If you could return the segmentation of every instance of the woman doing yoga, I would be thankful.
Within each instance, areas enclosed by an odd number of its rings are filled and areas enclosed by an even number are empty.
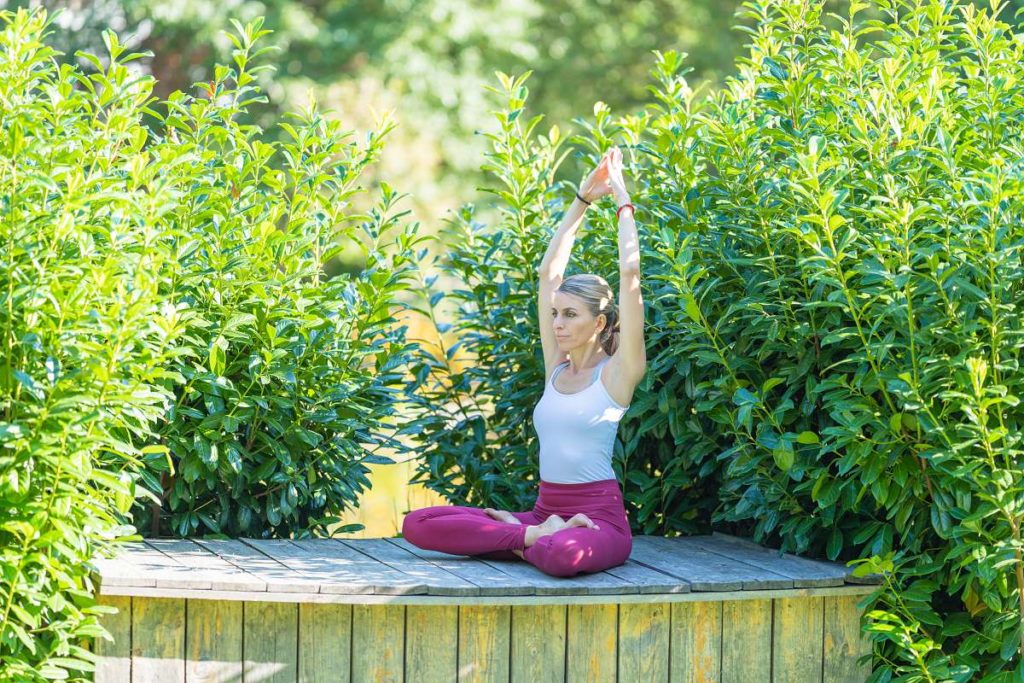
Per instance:
[[[541,263],[538,304],[546,383],[544,392],[532,415],[540,444],[540,491],[532,511],[518,512],[460,506],[433,506],[411,511],[403,521],[403,537],[420,548],[493,559],[523,559],[549,575],[564,576],[601,571],[626,562],[633,544],[620,486],[610,463],[618,426],[645,371],[644,314],[640,286],[640,256],[637,232],[622,173],[622,154],[612,147],[580,187]],[[584,274],[563,277],[582,216],[592,201],[611,193],[617,202],[620,286],[618,307],[608,283],[600,276]]]

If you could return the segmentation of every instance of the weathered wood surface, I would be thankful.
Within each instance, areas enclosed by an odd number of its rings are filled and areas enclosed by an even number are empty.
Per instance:
[[[187,602],[185,665],[186,681],[200,683],[215,683],[228,680],[238,680],[242,677],[243,610],[246,606],[244,602],[217,600],[198,600]]]
[[[521,560],[497,560],[455,555],[420,549],[404,539],[206,540],[155,539],[126,545],[115,559],[95,559],[100,594],[226,599],[255,600],[260,593],[294,595],[294,602],[315,601],[360,602],[356,596],[434,596],[447,598],[501,596],[620,596],[768,591],[771,596],[795,589],[853,588],[876,578],[855,578],[842,563],[808,559],[759,546],[747,540],[721,534],[680,538],[634,536],[632,554],[625,564],[600,572],[568,578],[552,577]],[[709,595],[706,599],[727,599]]]
[[[670,664],[670,680],[685,683],[701,683],[705,681],[719,681],[721,677],[721,657],[723,602],[671,603],[671,619],[670,650],[672,654]]]
[[[96,683],[111,681],[487,681],[564,682],[577,680],[855,683],[869,677],[870,643],[861,632],[859,601],[879,577],[855,578],[842,563],[806,559],[722,534],[685,538],[635,537],[628,562],[601,572],[562,579],[546,575],[527,562],[452,555],[419,548],[402,539],[214,540],[153,539],[126,546],[116,559],[94,559],[100,602],[121,610],[103,618],[115,641],[97,641]]]
[[[248,680],[272,683],[294,682],[298,659],[298,603],[275,603],[251,602],[244,604],[244,669]]]
[[[349,644],[352,639],[352,605],[301,603],[299,607],[299,657],[298,679],[299,683],[316,683],[320,681],[348,682],[351,670],[351,654]]]
[[[404,646],[405,608],[400,605],[353,605],[352,637],[352,681],[365,681],[401,682],[403,678],[405,650]]]
[[[565,683],[564,664],[566,660],[567,608],[563,605],[519,605],[511,607],[511,649],[510,653],[511,679],[514,683]]]
[[[731,601],[723,603],[721,656],[722,662],[721,683],[755,683],[771,681],[772,632],[771,628],[773,600],[757,600],[755,601]]]
[[[119,681],[130,680],[131,666],[131,637],[132,625],[131,596],[106,596],[100,595],[97,600],[98,604],[117,609],[115,613],[102,615],[102,624],[113,639],[99,638],[94,639],[94,651],[99,658],[94,674],[96,680]]]
[[[627,681],[669,681],[669,645],[671,604],[667,603],[659,604],[628,604],[619,606],[618,643],[618,680]]]
[[[406,671],[417,672],[417,679],[428,683],[450,683],[457,668],[458,654],[458,606],[454,605],[426,606],[409,604],[406,608],[406,632],[405,663]]]
[[[859,663],[862,658],[870,659],[872,650],[870,641],[860,628],[861,611],[857,606],[858,600],[864,596],[838,596],[831,598],[825,598],[824,605],[823,657],[824,662],[823,683],[850,683],[867,680],[871,670],[868,663]]]
[[[618,614],[617,605],[589,605],[569,604],[567,614],[567,635],[566,680],[571,681],[615,681],[617,673],[617,629]]]
[[[457,679],[460,683],[472,682],[508,681],[510,676],[510,640],[511,606],[471,606],[458,608],[458,660]]]
[[[172,598],[156,598],[145,600],[133,600],[131,622],[132,637],[131,658],[131,682],[171,683],[184,680],[185,672],[185,600]]]
[[[870,677],[870,667],[857,661],[871,653],[870,643],[859,630],[860,614],[856,597],[837,595],[633,604],[614,602],[581,605],[582,596],[565,596],[561,605],[474,605],[330,604],[100,596],[103,603],[122,610],[102,620],[115,640],[97,642],[96,683],[135,681],[279,681],[311,683],[322,681],[516,681],[530,683],[582,681],[633,681],[861,683]],[[613,601],[630,596],[604,596]]]

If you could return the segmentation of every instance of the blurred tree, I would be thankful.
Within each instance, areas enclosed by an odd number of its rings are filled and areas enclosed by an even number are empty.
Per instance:
[[[270,103],[253,113],[254,123],[269,123],[292,105],[287,95],[308,86],[325,89],[336,82],[370,75],[398,95],[399,122],[412,128],[434,131],[443,143],[442,163],[460,176],[476,176],[485,144],[472,132],[487,125],[489,118],[483,84],[490,81],[495,70],[517,73],[532,69],[532,103],[547,116],[546,123],[566,127],[575,116],[589,115],[596,100],[605,101],[616,111],[641,104],[654,49],[678,49],[693,54],[694,79],[716,81],[730,68],[744,36],[729,29],[738,0],[645,0],[618,4],[607,0],[476,0],[228,0],[216,3],[188,0],[168,4],[157,0],[17,0],[10,5],[40,5],[65,12],[57,24],[64,33],[53,38],[70,61],[78,48],[102,52],[101,30],[109,25],[134,49],[151,50],[155,56],[144,62],[159,82],[155,94],[161,97],[208,77],[213,63],[228,61],[231,44],[219,34],[234,17],[243,22],[263,14],[279,52],[277,73],[264,77]]]
[[[688,52],[691,82],[717,84],[730,69],[747,36],[733,28],[739,0],[637,0],[627,3],[605,0],[237,0],[210,3],[203,0],[7,0],[10,7],[39,5],[64,11],[53,41],[71,59],[78,48],[102,53],[101,30],[109,25],[134,49],[152,50],[154,57],[143,62],[159,82],[154,93],[161,97],[209,77],[214,62],[227,63],[232,46],[220,32],[228,28],[230,17],[245,22],[262,14],[273,33],[269,41],[279,48],[276,74],[264,74],[263,86],[271,101],[252,110],[253,122],[267,127],[309,87],[323,91],[340,82],[370,79],[382,87],[361,87],[340,103],[317,97],[351,117],[352,97],[375,96],[377,105],[396,107],[398,124],[410,128],[415,138],[424,133],[442,148],[435,161],[465,189],[466,181],[479,179],[478,170],[486,144],[472,132],[490,125],[483,84],[491,81],[496,69],[512,74],[531,70],[531,106],[546,116],[545,124],[567,128],[574,117],[590,116],[594,102],[605,101],[613,111],[627,111],[643,103],[653,49]],[[1024,0],[1003,1],[1003,18],[1009,20],[1024,6]],[[845,13],[849,0],[824,0],[828,10]],[[571,160],[563,168],[563,174],[583,173]],[[991,0],[976,0],[976,4],[988,6]]]
[[[277,71],[262,73],[260,84],[270,101],[250,108],[247,122],[262,126],[272,140],[282,135],[274,126],[283,112],[303,105],[308,92],[352,128],[373,129],[381,111],[391,110],[398,127],[378,165],[363,176],[372,183],[389,176],[414,189],[409,206],[433,231],[447,211],[470,201],[487,217],[491,198],[474,190],[484,180],[479,168],[488,145],[479,131],[495,129],[484,87],[498,70],[515,75],[530,70],[530,112],[545,114],[544,127],[555,125],[571,135],[575,117],[592,118],[595,101],[606,102],[613,112],[626,113],[643,106],[653,49],[688,52],[691,85],[706,81],[713,89],[732,68],[749,35],[734,28],[740,0],[545,0],[224,0],[214,3],[196,0],[7,0],[7,6],[42,6],[63,12],[51,41],[70,61],[78,48],[103,54],[101,30],[111,26],[133,50],[151,50],[154,56],[139,62],[159,80],[153,93],[162,99],[175,90],[187,91],[194,82],[210,78],[214,63],[230,63],[231,44],[222,34],[233,18],[243,22],[265,15],[265,26],[275,31],[267,41],[280,51],[272,59]],[[578,179],[587,170],[571,157],[558,169],[558,178]],[[850,0],[820,0],[829,11],[845,14]],[[1024,0],[1013,0],[1003,5],[1003,19],[1011,19]]]

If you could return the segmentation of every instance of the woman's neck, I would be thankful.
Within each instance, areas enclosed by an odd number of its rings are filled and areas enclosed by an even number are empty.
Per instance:
[[[598,346],[592,349],[584,349],[574,352],[568,352],[569,360],[570,364],[568,369],[574,374],[578,374],[594,367],[603,360],[608,357],[605,353],[602,348]]]

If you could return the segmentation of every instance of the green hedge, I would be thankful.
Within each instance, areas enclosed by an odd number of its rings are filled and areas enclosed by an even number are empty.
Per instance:
[[[639,114],[614,117],[600,104],[574,144],[593,164],[611,143],[628,149],[628,175],[641,236],[649,370],[620,431],[616,459],[635,533],[728,531],[806,555],[853,562],[886,575],[886,583],[865,600],[865,628],[874,642],[873,681],[1012,681],[1023,675],[1021,524],[1024,514],[1020,449],[1019,365],[1024,199],[1024,40],[986,13],[960,2],[892,0],[871,2],[873,20],[860,19],[867,3],[855,3],[848,15],[825,17],[818,3],[780,0],[744,4],[752,23],[750,50],[724,88],[708,98],[697,98],[685,80],[684,55],[658,52],[650,105]],[[537,135],[538,117],[525,121],[526,77],[502,79],[503,105],[488,164],[503,210],[497,221],[483,225],[466,206],[452,224],[458,244],[438,268],[461,281],[454,332],[478,363],[460,372],[424,357],[418,372],[438,378],[410,431],[422,430],[424,456],[415,478],[454,501],[527,510],[535,498],[537,445],[528,414],[544,387],[535,307],[536,268],[577,183],[552,181],[563,141],[556,131]],[[592,208],[576,244],[571,272],[599,272],[617,289],[616,233],[612,206]]]
[[[368,463],[389,461],[380,448],[404,455],[404,446],[391,436],[394,409],[407,387],[405,366],[413,348],[393,316],[418,260],[425,256],[415,229],[392,210],[399,196],[386,184],[367,210],[355,211],[360,173],[377,157],[390,124],[368,134],[362,146],[313,105],[284,124],[289,142],[264,144],[259,128],[238,126],[235,115],[260,97],[251,83],[261,22],[236,27],[234,66],[217,68],[213,82],[158,103],[150,96],[153,78],[138,75],[113,33],[104,33],[109,56],[78,55],[90,67],[59,66],[45,40],[49,18],[42,12],[0,12],[0,490],[0,680],[89,679],[94,664],[87,639],[107,636],[97,618],[111,608],[96,606],[89,560],[146,534],[305,536],[325,531],[368,485]],[[346,244],[360,244],[366,264],[356,273],[328,277],[324,267]],[[158,117],[159,131],[145,127],[143,113]]]

